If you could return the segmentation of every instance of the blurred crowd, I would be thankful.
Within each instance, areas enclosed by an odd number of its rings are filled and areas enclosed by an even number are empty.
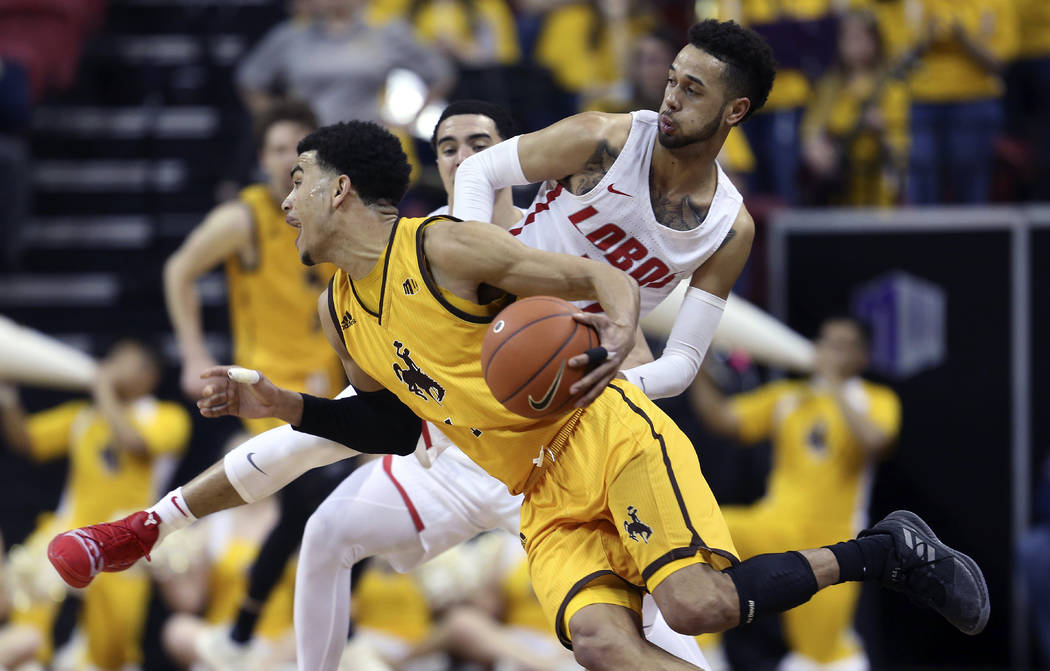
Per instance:
[[[1050,143],[1050,5],[1042,0],[701,0],[695,4],[679,0],[291,0],[288,20],[274,27],[243,57],[234,82],[247,108],[256,114],[278,95],[310,100],[322,124],[350,118],[384,120],[408,134],[416,116],[432,102],[468,98],[488,100],[511,108],[523,130],[534,130],[580,110],[618,111],[659,108],[665,71],[694,18],[732,19],[756,30],[772,44],[779,66],[776,84],[765,108],[728,143],[723,161],[752,198],[788,206],[922,204],[1046,199]],[[69,83],[84,36],[98,26],[106,4],[47,0],[5,3],[0,10],[0,132],[9,137],[24,128],[34,100]],[[409,71],[419,78],[411,95],[391,95],[393,71]],[[67,35],[59,40],[36,39],[42,32]]]
[[[1046,198],[1050,123],[1050,5],[1040,0],[711,0],[690,5],[674,1],[576,0],[301,0],[293,5],[294,18],[273,30],[245,59],[236,81],[253,109],[277,89],[315,101],[322,124],[349,116],[378,118],[380,95],[389,68],[404,67],[416,72],[426,84],[425,103],[442,97],[487,99],[511,107],[526,131],[581,110],[619,111],[660,108],[665,71],[684,39],[684,31],[694,17],[732,19],[756,30],[772,44],[779,66],[777,80],[766,107],[729,142],[723,160],[750,196],[789,206],[975,203]]]

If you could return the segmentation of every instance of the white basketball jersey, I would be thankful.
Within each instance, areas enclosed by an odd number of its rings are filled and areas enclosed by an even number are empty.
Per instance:
[[[669,294],[682,279],[688,279],[721,245],[735,220],[742,204],[742,197],[716,162],[717,185],[709,210],[702,224],[688,232],[671,229],[657,222],[652,210],[649,186],[650,163],[658,132],[658,114],[650,111],[632,112],[632,126],[625,145],[602,180],[584,195],[576,196],[559,184],[540,192],[523,220],[508,231],[530,247],[602,260],[630,274],[641,287],[641,315],[647,314]],[[587,311],[601,311],[595,302],[581,302],[580,307]]]

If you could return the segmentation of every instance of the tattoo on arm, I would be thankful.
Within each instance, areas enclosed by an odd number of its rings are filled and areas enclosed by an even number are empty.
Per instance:
[[[617,157],[619,152],[611,147],[607,141],[603,140],[597,145],[593,154],[589,157],[580,171],[562,178],[559,182],[568,190],[576,196],[585,194],[598,184],[608,171]]]
[[[718,248],[719,251],[724,247],[734,238],[736,234],[736,228],[731,228]]]

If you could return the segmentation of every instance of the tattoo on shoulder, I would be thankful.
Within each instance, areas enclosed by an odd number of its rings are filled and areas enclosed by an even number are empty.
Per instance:
[[[731,228],[718,248],[719,250],[726,246],[736,235],[736,228]]]
[[[607,141],[603,140],[597,145],[593,154],[589,157],[580,171],[559,180],[564,187],[575,195],[582,195],[587,193],[598,184],[607,173],[618,156],[619,151],[614,148]]]
[[[665,226],[674,230],[687,231],[700,227],[706,218],[709,208],[695,205],[688,196],[676,202],[665,195],[653,192],[651,196],[651,203],[654,215],[658,222]]]

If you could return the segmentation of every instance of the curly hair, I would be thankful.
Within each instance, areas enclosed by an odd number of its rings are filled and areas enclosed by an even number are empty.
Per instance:
[[[517,127],[511,116],[504,108],[486,101],[470,99],[453,101],[444,110],[434,128],[431,140],[431,146],[436,150],[438,128],[443,121],[450,117],[460,115],[479,115],[487,117],[493,121],[502,140],[510,138],[517,134]]]
[[[381,202],[397,205],[408,188],[410,168],[405,154],[398,139],[377,123],[353,120],[322,127],[299,141],[297,149],[299,154],[316,149],[318,164],[324,169],[347,175],[361,200],[366,205]]]
[[[730,95],[749,98],[751,105],[742,121],[748,118],[765,104],[773,84],[776,72],[776,64],[771,48],[759,34],[732,21],[720,22],[711,18],[694,24],[689,31],[689,43],[726,64],[725,79]]]
[[[291,122],[302,126],[310,131],[314,130],[319,126],[316,117],[312,109],[307,103],[293,99],[283,99],[275,102],[254,119],[254,136],[257,148],[262,149],[265,143],[266,137],[271,127],[282,122]]]

